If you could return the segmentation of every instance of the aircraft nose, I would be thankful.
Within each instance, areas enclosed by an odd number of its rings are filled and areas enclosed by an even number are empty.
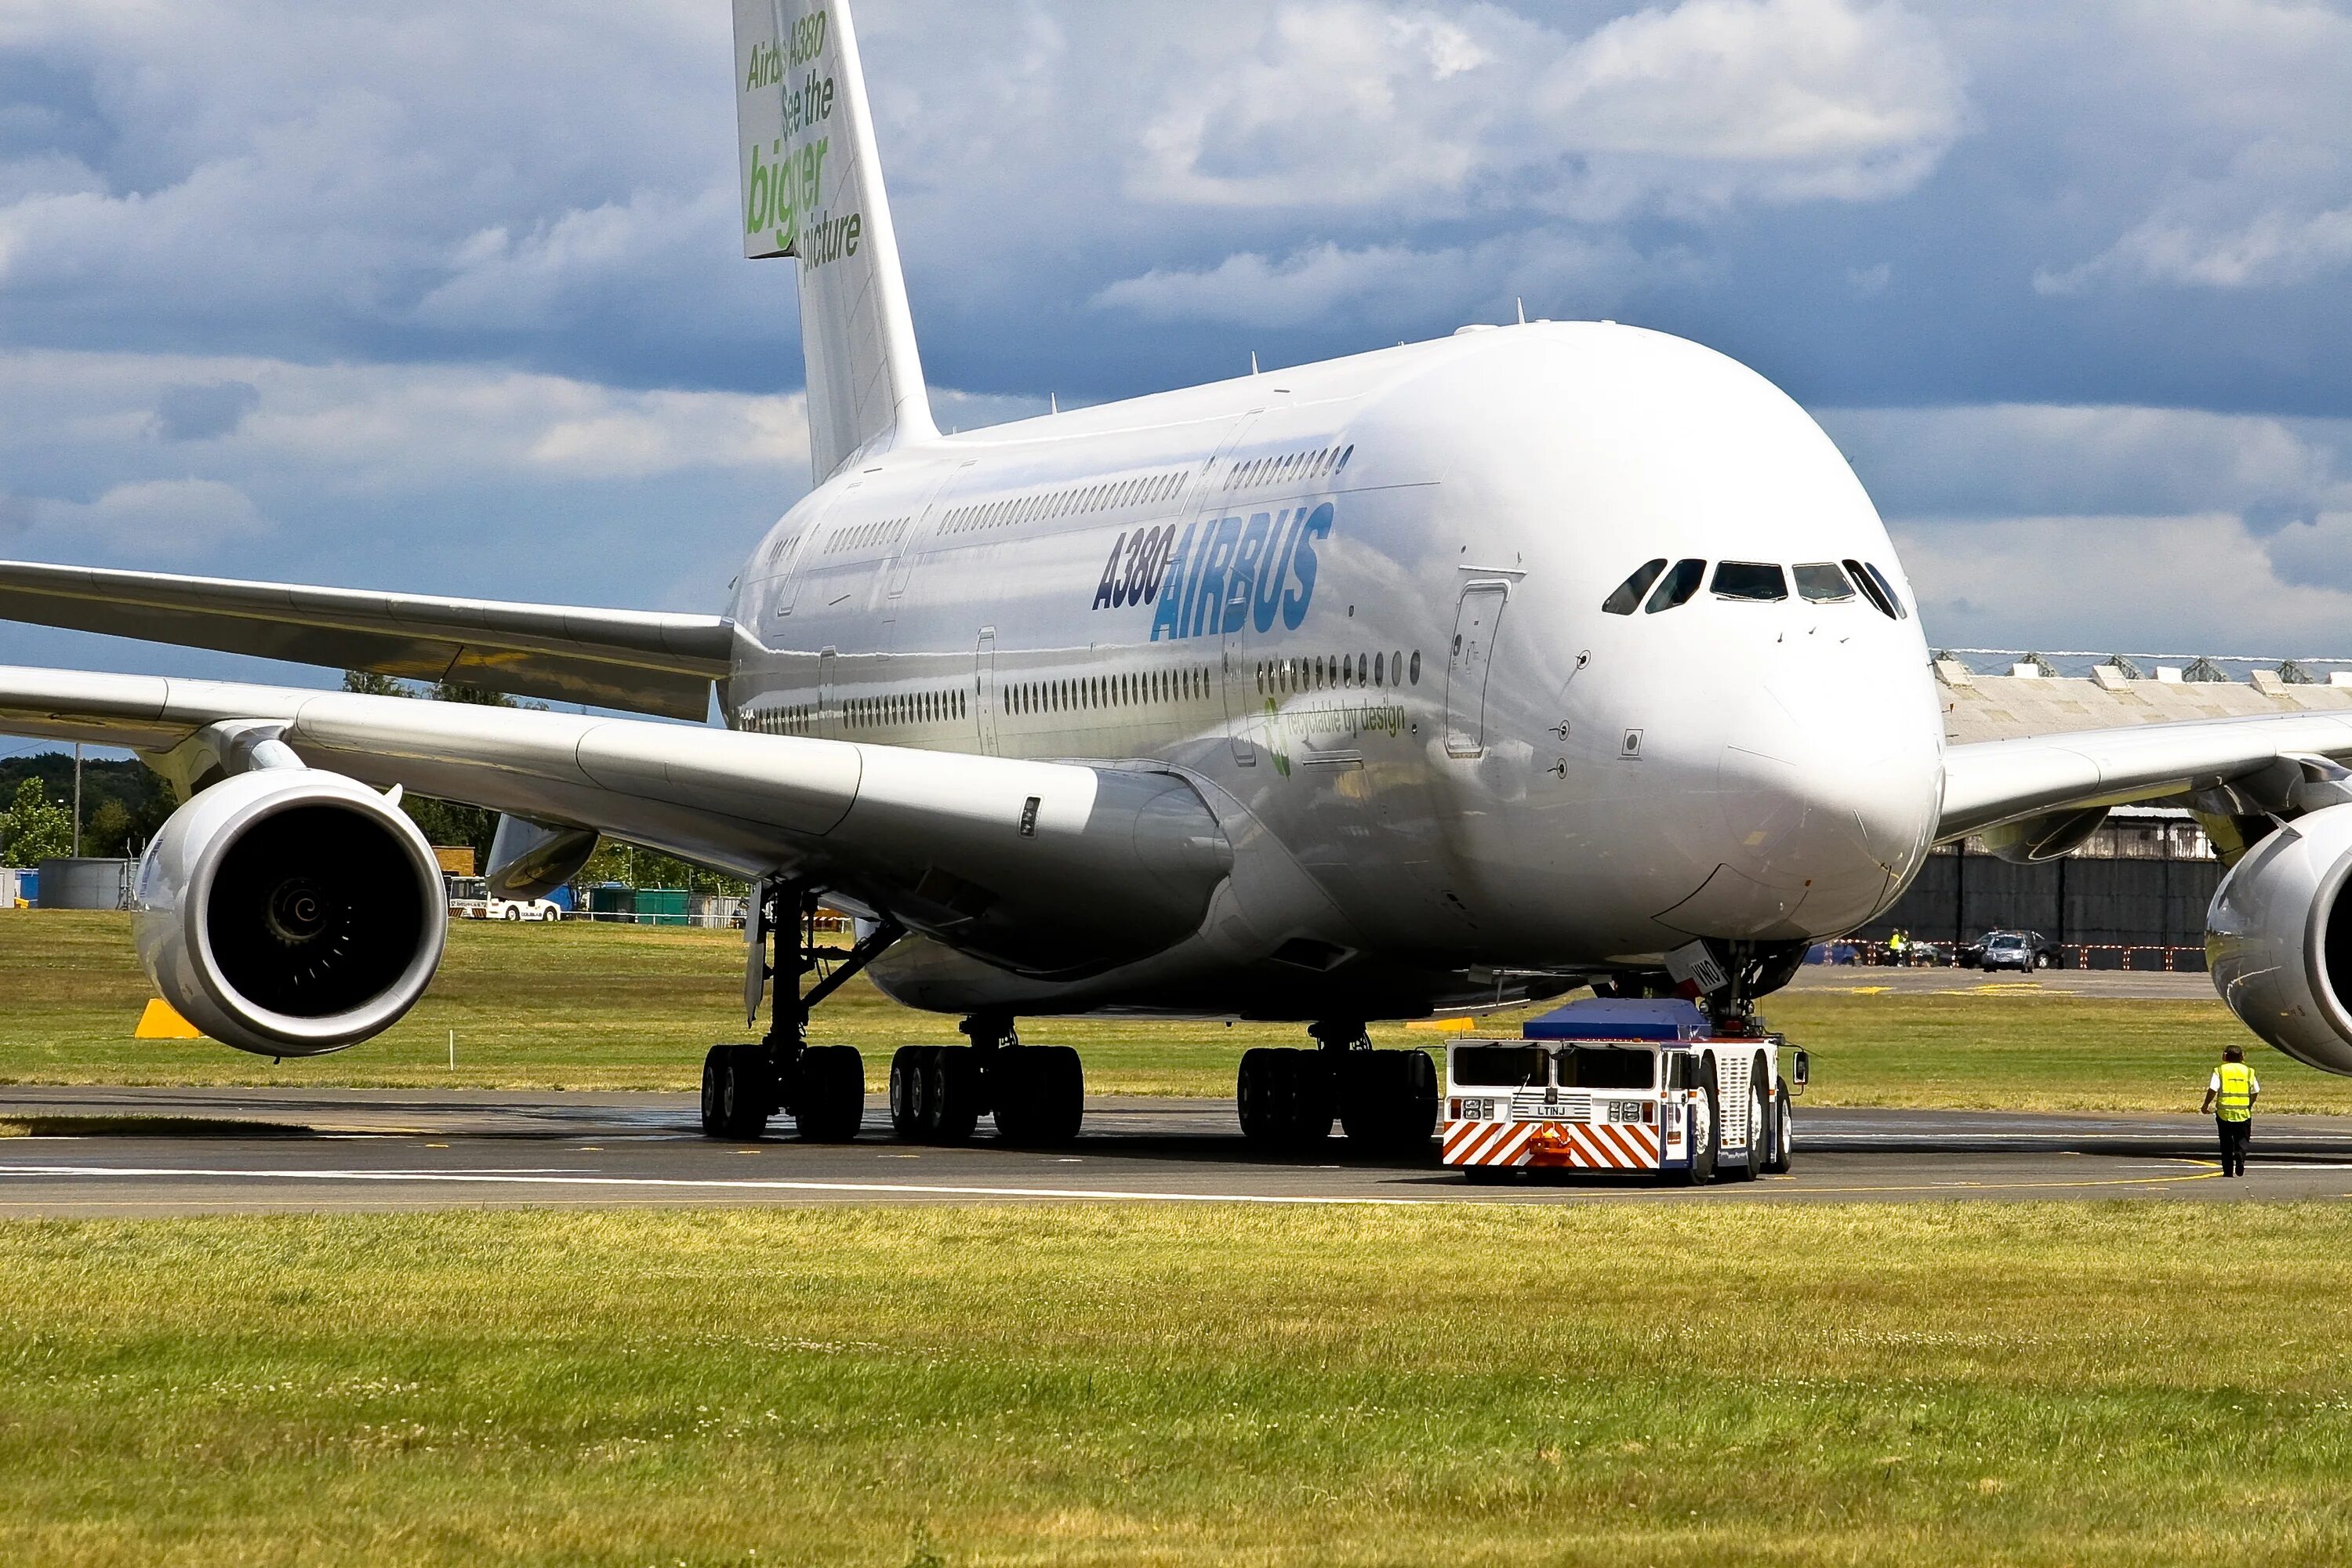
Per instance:
[[[1728,842],[1726,863],[1765,886],[1802,892],[1800,919],[1822,931],[1861,921],[1915,869],[1932,838],[1937,805],[1937,715],[1930,694],[1895,680],[1848,679],[1775,679],[1761,681],[1728,735],[1719,761],[1719,802]]]

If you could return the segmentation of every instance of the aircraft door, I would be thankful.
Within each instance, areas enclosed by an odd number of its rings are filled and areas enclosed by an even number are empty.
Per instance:
[[[1229,577],[1219,613],[1225,629],[1221,636],[1222,689],[1234,760],[1242,766],[1254,766],[1256,761],[1255,728],[1258,721],[1256,687],[1247,645],[1250,622],[1251,577],[1244,572],[1232,572]]]
[[[982,628],[979,635],[975,664],[975,710],[978,738],[982,753],[989,755],[998,754],[998,689],[995,668],[996,634],[993,626]]]
[[[1485,703],[1495,639],[1507,598],[1507,584],[1496,582],[1472,583],[1462,595],[1449,658],[1447,694],[1448,755],[1469,759],[1482,754],[1485,747]]]
[[[903,595],[919,551],[927,548],[939,513],[939,498],[954,470],[943,468],[924,491],[924,505],[916,512],[885,568],[886,602],[895,602]],[[969,460],[958,468],[974,466]]]

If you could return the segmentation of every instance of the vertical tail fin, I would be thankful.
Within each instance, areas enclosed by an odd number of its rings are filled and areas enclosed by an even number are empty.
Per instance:
[[[847,0],[733,0],[745,256],[796,257],[813,461],[819,483],[854,458],[936,436],[917,349]]]

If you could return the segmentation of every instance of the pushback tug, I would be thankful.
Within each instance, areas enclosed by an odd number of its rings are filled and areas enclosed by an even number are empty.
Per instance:
[[[1791,1099],[1808,1081],[1807,1054],[1747,1019],[1711,1026],[1701,1008],[1688,1000],[1588,998],[1528,1021],[1518,1040],[1462,1037],[1448,1046],[1442,1159],[1474,1182],[1498,1181],[1528,1169],[1651,1173],[1661,1182],[1696,1184],[1788,1172],[1792,1150]]]

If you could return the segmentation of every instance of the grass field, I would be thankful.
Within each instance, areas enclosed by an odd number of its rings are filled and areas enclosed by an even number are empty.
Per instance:
[[[446,958],[429,996],[403,1025],[370,1044],[329,1058],[278,1064],[206,1042],[136,1042],[129,1037],[149,989],[131,955],[126,916],[46,912],[0,914],[0,1082],[194,1083],[692,1089],[708,1044],[742,1035],[739,934],[594,925],[454,925]],[[2216,1001],[2098,1000],[2010,992],[1916,995],[1791,991],[1769,1001],[1769,1019],[1813,1054],[1815,1104],[2069,1109],[2195,1109],[2210,1063],[2232,1038],[2253,1045],[2267,1110],[2352,1111],[2352,1082],[2305,1069],[2255,1043]],[[1304,1043],[1297,1026],[1143,1023],[1039,1019],[1023,1023],[1024,1038],[1077,1046],[1095,1092],[1228,1095],[1240,1053],[1252,1045]],[[898,1043],[954,1040],[953,1020],[898,1008],[860,979],[817,1010],[814,1038],[860,1046],[877,1089]],[[1374,1031],[1381,1044],[1435,1043],[1443,1037],[1392,1026]],[[1500,1014],[1491,1026],[1515,1034],[1518,1015]],[[457,1068],[448,1068],[449,1031],[457,1032]]]
[[[999,1563],[2337,1563],[2352,1544],[2352,1213],[2342,1206],[2086,1205],[1864,1208],[1306,1210],[931,1209],[401,1215],[0,1226],[0,1562],[39,1564]]]

